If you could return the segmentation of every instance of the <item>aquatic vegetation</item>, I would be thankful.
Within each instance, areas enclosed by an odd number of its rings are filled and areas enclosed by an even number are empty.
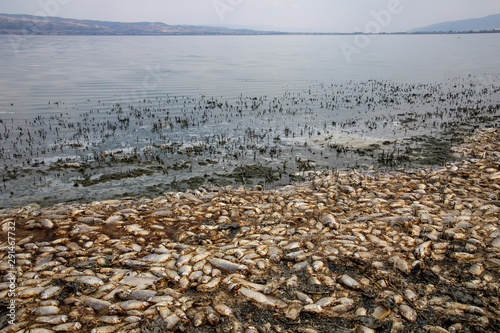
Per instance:
[[[369,80],[365,82],[313,83],[304,91],[284,91],[282,96],[264,96],[191,97],[162,95],[125,104],[109,104],[91,100],[70,109],[61,101],[49,103],[49,112],[28,119],[0,117],[0,158],[3,164],[0,174],[3,180],[0,194],[5,206],[33,202],[53,203],[62,192],[70,200],[131,196],[157,195],[172,189],[184,190],[210,184],[221,186],[230,184],[261,185],[267,187],[286,185],[296,180],[304,180],[302,172],[350,168],[375,168],[390,169],[423,165],[439,165],[451,160],[450,147],[477,128],[498,125],[500,88],[493,83],[486,89],[478,89],[475,78],[453,78],[446,83],[406,84],[382,80]]]

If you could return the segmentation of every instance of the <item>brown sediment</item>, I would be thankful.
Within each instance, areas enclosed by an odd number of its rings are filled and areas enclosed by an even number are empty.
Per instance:
[[[121,171],[115,172],[111,174],[104,174],[98,177],[93,179],[89,177],[82,180],[75,180],[75,184],[80,184],[83,186],[91,186],[97,184],[103,183],[116,180],[120,180],[130,178],[134,178],[146,175],[151,175],[155,173],[155,171],[148,169],[144,169],[138,168],[133,170],[125,171]]]
[[[203,187],[185,192],[172,192],[154,199],[107,200],[85,204],[61,204],[45,208],[34,205],[0,210],[2,270],[5,282],[8,270],[7,226],[16,223],[16,321],[21,329],[77,329],[81,331],[148,332],[350,332],[356,330],[363,332],[498,332],[500,328],[500,207],[500,130],[485,128],[452,149],[456,160],[440,167],[368,175],[357,171],[304,172],[305,182],[266,191],[261,186],[232,188]],[[1,285],[0,298],[10,300],[8,285]],[[42,316],[57,311],[56,317]]]

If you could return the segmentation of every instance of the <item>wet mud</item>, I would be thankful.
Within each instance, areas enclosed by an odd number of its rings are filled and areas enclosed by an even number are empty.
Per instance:
[[[110,104],[89,99],[79,105],[70,106],[62,101],[46,103],[38,115],[15,118],[0,114],[0,158],[3,164],[0,170],[0,208],[30,203],[53,204],[62,200],[84,202],[91,200],[132,196],[154,196],[170,190],[194,189],[200,185],[260,185],[266,188],[275,188],[306,179],[300,172],[347,169],[384,170],[442,164],[453,159],[448,149],[480,127],[495,127],[499,125],[500,89],[493,76],[486,87],[480,77],[452,78],[442,83],[413,84],[372,80],[364,82],[313,83],[304,91],[284,91],[282,96],[258,96],[194,97],[162,95],[125,104]]]

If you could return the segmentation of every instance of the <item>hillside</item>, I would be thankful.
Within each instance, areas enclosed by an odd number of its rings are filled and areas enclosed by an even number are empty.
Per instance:
[[[240,35],[277,34],[274,32],[270,32],[242,29],[233,29],[221,27],[177,25],[169,25],[157,22],[146,22],[128,23],[70,19],[51,17],[39,17],[27,15],[22,15],[0,14],[0,34],[61,35]]]
[[[12,34],[33,35],[97,35],[135,36],[189,35],[271,35],[294,34],[309,34],[297,32],[293,33],[288,32],[268,31],[247,29],[207,26],[177,25],[169,25],[159,22],[139,22],[131,23],[72,19],[53,17],[41,17],[26,15],[4,14],[0,13],[0,35]],[[461,32],[500,32],[500,14],[480,18],[447,22],[410,30],[406,33],[438,33]],[[335,33],[315,33],[321,35],[346,35],[346,33]]]
[[[434,32],[462,32],[481,31],[485,31],[500,30],[500,14],[496,14],[480,18],[468,19],[464,20],[452,21],[441,23],[435,24],[425,27],[413,29],[408,32],[412,33],[416,33],[421,32],[425,33]]]

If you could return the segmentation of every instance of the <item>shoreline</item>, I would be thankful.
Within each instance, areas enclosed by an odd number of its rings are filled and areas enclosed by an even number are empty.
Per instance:
[[[369,174],[355,170],[324,172],[295,185],[269,190],[258,185],[251,188],[211,188],[169,193],[153,199],[143,198],[97,201],[85,204],[63,203],[43,208],[34,205],[0,210],[2,273],[5,281],[9,271],[14,271],[15,290],[1,288],[1,298],[16,303],[15,323],[9,331],[33,329],[121,332],[244,332],[330,332],[334,329],[340,332],[425,332],[465,331],[492,332],[500,330],[500,197],[500,129],[483,129],[464,139],[463,145],[452,148],[458,159],[439,167]],[[8,266],[8,227],[15,223],[15,267]]]
[[[394,172],[402,170],[438,167],[442,162],[449,163],[455,159],[449,148],[457,141],[462,141],[468,130],[459,133],[444,134],[434,137],[424,135],[415,137],[393,138],[373,137],[345,132],[330,132],[314,138],[289,138],[282,140],[284,150],[292,148],[303,142],[318,155],[323,151],[331,155],[329,160],[324,159],[323,155],[314,157],[300,154],[295,156],[295,161],[276,159],[241,160],[235,163],[199,158],[195,156],[181,157],[174,160],[174,169],[150,162],[140,161],[121,153],[111,153],[115,162],[108,162],[108,167],[93,163],[86,163],[71,159],[53,161],[49,165],[37,163],[22,169],[16,168],[7,173],[7,177],[33,179],[55,173],[65,174],[62,178],[50,178],[56,183],[47,190],[40,189],[41,181],[33,191],[41,193],[28,197],[39,197],[30,201],[17,197],[5,199],[6,205],[0,209],[20,207],[29,204],[39,204],[42,208],[60,204],[84,204],[95,201],[89,198],[97,191],[94,186],[101,186],[105,191],[107,183],[115,194],[105,195],[99,194],[99,200],[130,198],[154,198],[168,192],[181,192],[205,188],[245,187],[250,188],[257,185],[272,190],[302,182],[310,175],[327,173],[332,170],[368,172]],[[142,177],[147,177],[147,186],[125,193],[115,192],[121,188],[116,181],[123,181],[122,187],[128,187],[127,182],[135,184]],[[64,200],[56,200],[50,191],[58,188],[58,194],[63,188],[70,192],[77,191]],[[178,173],[170,183],[163,183],[161,175],[183,171],[187,177],[181,177]],[[329,167],[329,161],[335,157],[343,167]],[[192,171],[193,166],[210,168],[208,173]],[[82,189],[89,188],[89,194],[76,194]],[[87,175],[96,172],[94,176]]]
[[[311,82],[299,89],[278,91],[274,96],[212,96],[198,95],[180,96],[158,95],[125,105],[116,100],[53,101],[43,105],[43,113],[34,117],[20,111],[19,117],[1,116],[2,127],[0,157],[4,162],[0,176],[3,182],[0,192],[0,208],[32,203],[51,204],[62,201],[75,202],[133,196],[150,198],[171,191],[193,190],[203,185],[223,187],[229,185],[260,185],[273,188],[286,185],[304,178],[294,176],[298,171],[324,171],[334,169],[391,169],[413,167],[423,164],[440,165],[451,159],[447,148],[479,127],[498,127],[500,105],[498,99],[500,89],[494,85],[497,76],[448,78],[441,83],[402,83],[380,80],[333,82]],[[10,105],[12,110],[23,109],[16,101]]]

